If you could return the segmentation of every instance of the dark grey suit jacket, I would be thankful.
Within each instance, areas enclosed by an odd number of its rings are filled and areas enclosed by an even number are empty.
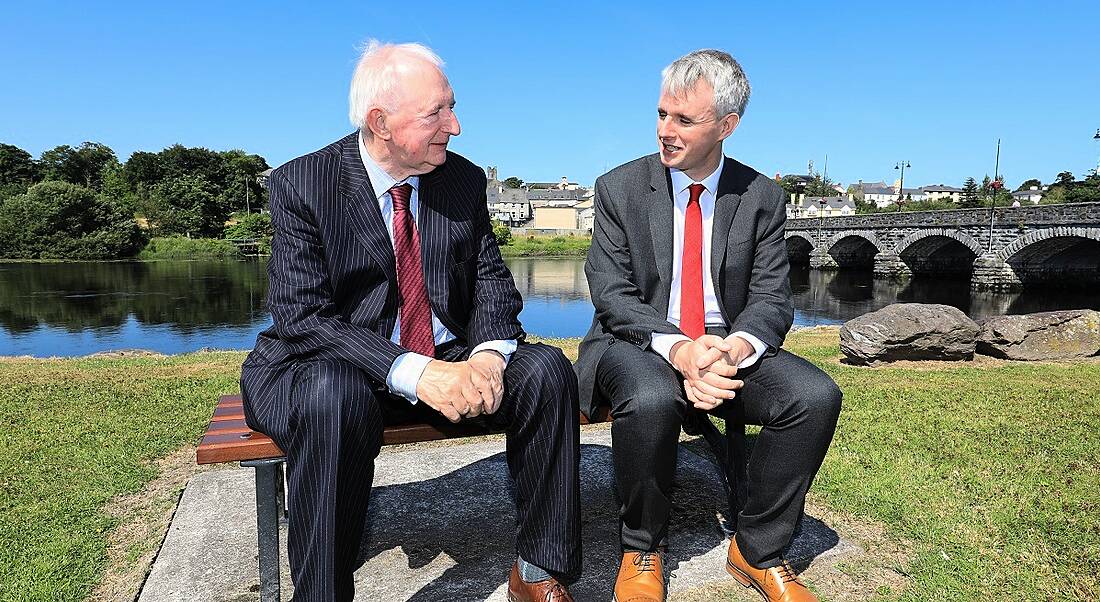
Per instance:
[[[596,385],[596,368],[605,349],[617,339],[648,349],[653,333],[677,334],[682,331],[667,321],[673,265],[673,205],[670,174],[655,153],[616,168],[596,180],[594,233],[585,269],[595,310],[593,325],[581,344],[576,369],[579,379],[581,408],[590,416],[601,401]],[[743,330],[756,336],[769,346],[766,355],[776,354],[793,322],[793,307],[788,277],[788,257],[784,236],[786,194],[773,180],[727,156],[718,185],[712,235],[711,274],[722,314],[731,332]]]
[[[356,132],[318,151],[293,160],[272,172],[269,182],[271,212],[275,233],[269,268],[270,285],[268,301],[274,325],[260,334],[242,369],[242,389],[253,396],[270,396],[263,405],[286,402],[288,381],[283,374],[295,361],[318,359],[343,360],[361,369],[376,383],[384,384],[393,361],[407,350],[390,341],[399,304],[394,250],[360,155]],[[472,348],[485,341],[524,338],[518,318],[522,302],[511,275],[504,264],[491,229],[486,202],[486,178],[483,170],[457,154],[448,153],[445,164],[420,178],[418,221],[423,269],[432,311],[457,338]]]

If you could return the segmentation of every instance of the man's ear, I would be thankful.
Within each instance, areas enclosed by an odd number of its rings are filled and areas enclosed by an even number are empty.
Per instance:
[[[740,117],[735,113],[730,113],[721,119],[720,139],[723,140],[734,132],[740,123]]]
[[[386,114],[380,107],[372,107],[367,113],[364,125],[374,136],[388,141],[392,135],[386,124]]]

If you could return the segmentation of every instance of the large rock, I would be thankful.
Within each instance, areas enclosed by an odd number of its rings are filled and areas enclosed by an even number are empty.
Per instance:
[[[901,360],[957,360],[972,359],[975,349],[979,326],[958,309],[947,305],[931,304],[902,303],[891,305],[848,321],[840,330],[842,352],[852,363],[869,364]]]
[[[1065,310],[1021,315],[999,316],[983,322],[977,345],[977,353],[1013,360],[1039,360],[1089,357],[1100,353],[1100,312],[1093,310]]]

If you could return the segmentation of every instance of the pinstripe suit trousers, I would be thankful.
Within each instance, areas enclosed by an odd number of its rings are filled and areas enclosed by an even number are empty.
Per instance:
[[[242,382],[249,424],[270,435],[288,455],[289,553],[296,601],[350,600],[354,597],[353,574],[365,559],[357,558],[364,535],[374,463],[381,446],[383,426],[389,416],[413,413],[418,420],[443,420],[422,402],[411,408],[406,400],[390,396],[361,370],[342,360],[297,361],[276,378],[248,378],[247,368]],[[517,516],[516,547],[521,557],[562,576],[565,581],[576,580],[581,570],[578,463],[579,449],[577,382],[570,363],[558,348],[522,342],[506,368],[504,399],[496,414],[482,418],[507,430],[506,455],[515,498]],[[460,343],[443,350],[441,359],[452,361],[464,359],[468,350]],[[288,393],[281,401],[269,391],[250,390],[252,383],[265,387],[277,387]],[[485,522],[491,525],[495,517],[486,515]]]

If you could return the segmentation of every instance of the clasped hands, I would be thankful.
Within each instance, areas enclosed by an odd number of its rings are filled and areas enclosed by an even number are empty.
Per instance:
[[[671,364],[683,375],[686,395],[695,408],[706,411],[712,410],[722,404],[725,400],[734,398],[737,390],[743,386],[743,381],[734,379],[738,371],[738,365],[755,352],[751,344],[742,337],[734,335],[724,338],[714,335],[703,335],[693,341],[682,341],[675,344],[670,351]]]
[[[481,351],[472,355],[468,360],[460,362],[448,362],[434,359],[428,364],[417,383],[416,394],[419,399],[454,423],[483,414],[492,414],[499,408],[503,395],[505,362],[503,356],[493,351]]]

